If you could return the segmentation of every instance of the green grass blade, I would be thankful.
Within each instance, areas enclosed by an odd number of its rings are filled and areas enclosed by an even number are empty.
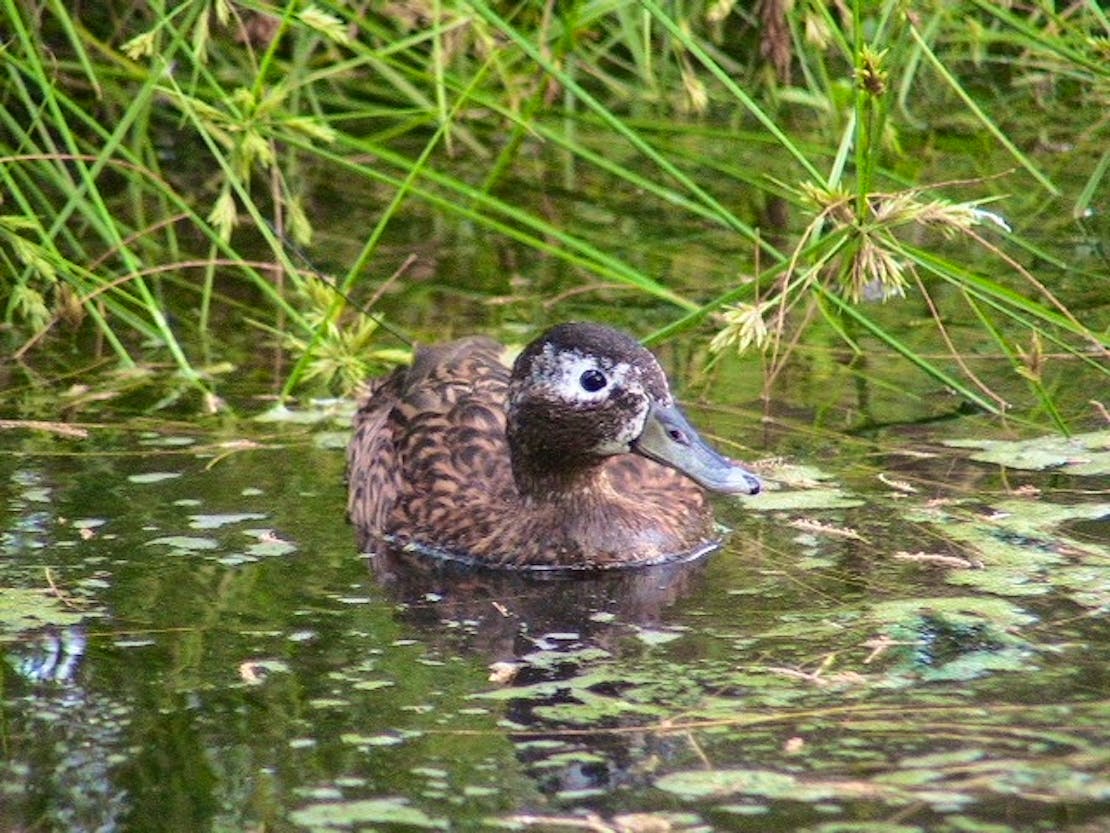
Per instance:
[[[1017,373],[1025,379],[1044,410],[1049,414],[1053,422],[1062,434],[1067,435],[1071,433],[1067,424],[1052,398],[1041,381],[1024,372],[1022,361],[1000,331],[970,294],[965,294],[965,301],[973,311],[983,327],[991,336]]]
[[[539,251],[585,268],[599,275],[638,289],[687,310],[698,309],[697,305],[585,240],[520,208],[481,191],[451,176],[429,168],[422,172],[421,178],[446,190],[449,196],[444,196],[425,187],[413,186],[412,193],[433,206],[466,218]],[[312,150],[317,156],[334,164],[340,169],[397,188],[404,180],[375,167],[360,165],[335,152],[307,144],[303,137],[287,135],[282,140],[307,150]],[[372,154],[403,173],[411,168],[411,159],[388,148],[345,136],[339,141],[358,154]]]
[[[747,237],[751,232],[744,224],[738,223],[730,211],[658,151],[598,100],[552,62],[530,41],[503,19],[483,0],[474,0],[471,4],[485,20],[510,38],[527,56],[558,81],[601,118],[604,123],[716,213],[720,220]]]
[[[653,0],[641,0],[642,5],[680,43],[745,107],[802,167],[808,176],[817,182],[825,182],[824,178],[810,161],[750,96],[741,89],[735,82],[705,51],[698,43],[673,20],[663,12],[662,8]]]
[[[1083,338],[1104,349],[1110,347],[1110,340],[1096,333],[1071,317],[1049,308],[1038,302],[997,282],[962,268],[935,254],[910,245],[902,245],[899,249],[916,263],[935,275],[958,286],[974,287],[981,294],[992,297],[1014,309],[1027,313],[1045,324],[1053,326]]]
[[[935,364],[922,356],[863,313],[856,307],[819,284],[815,284],[815,290],[828,304],[842,315],[853,320],[877,339],[929,376],[987,412],[1001,415],[1003,412],[996,403],[986,399]]]
[[[986,129],[1014,158],[1032,177],[1054,196],[1060,196],[1060,190],[1002,131],[987,115],[933,51],[911,20],[908,24],[911,35],[933,68],[964,103]]]

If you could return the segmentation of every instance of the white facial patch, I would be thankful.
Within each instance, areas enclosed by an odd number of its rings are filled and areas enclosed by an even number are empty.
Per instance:
[[[571,403],[580,403],[587,405],[604,401],[612,395],[613,387],[637,389],[640,385],[632,380],[632,367],[626,362],[613,362],[574,350],[557,351],[548,344],[541,354],[534,359],[532,365],[532,375],[537,387],[547,390],[553,396]],[[583,376],[590,371],[601,374],[605,381],[604,385],[592,391],[583,385]]]
[[[548,344],[532,362],[532,374],[536,387],[546,390],[552,398],[556,398],[573,407],[586,409],[600,405],[613,396],[614,388],[635,394],[636,411],[625,414],[625,418],[606,442],[595,447],[593,451],[603,454],[615,454],[627,452],[632,441],[642,433],[649,408],[649,401],[636,372],[631,364],[573,350],[558,350]],[[605,383],[595,390],[588,389],[598,384],[598,377],[592,374],[601,374]]]

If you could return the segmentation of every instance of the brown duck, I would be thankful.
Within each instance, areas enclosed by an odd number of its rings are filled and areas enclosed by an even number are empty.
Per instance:
[[[364,551],[401,550],[498,568],[584,570],[655,564],[697,556],[716,546],[712,512],[704,490],[753,495],[761,489],[758,478],[707,446],[676,406],[656,358],[634,339],[609,327],[588,323],[559,324],[528,345],[509,368],[501,344],[483,336],[417,349],[412,365],[379,380],[354,417],[355,433],[348,450],[349,515]]]

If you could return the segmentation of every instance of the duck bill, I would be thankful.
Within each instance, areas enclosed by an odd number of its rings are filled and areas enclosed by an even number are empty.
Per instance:
[[[663,406],[652,402],[642,433],[631,445],[632,451],[681,472],[707,490],[728,494],[757,494],[761,488],[761,481],[753,474],[711,448],[702,438],[676,406]]]

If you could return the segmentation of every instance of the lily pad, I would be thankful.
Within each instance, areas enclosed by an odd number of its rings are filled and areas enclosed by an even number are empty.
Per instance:
[[[151,484],[178,478],[182,476],[182,472],[148,472],[144,473],[136,474],[131,475],[127,478],[129,482],[137,484]]]
[[[82,617],[79,613],[66,609],[55,599],[47,595],[43,590],[20,588],[0,588],[0,639],[4,639],[5,635],[45,626],[64,626],[74,624],[80,621]]]
[[[1042,596],[1065,589],[1077,603],[1090,607],[1091,590],[1097,599],[1106,597],[1110,548],[1093,539],[1080,540],[1067,535],[1067,521],[1096,521],[1110,513],[1110,503],[1057,504],[1047,500],[1009,500],[994,504],[990,515],[949,513],[928,520],[942,527],[944,535],[981,565],[981,569],[953,570],[946,573],[946,582],[1005,596]],[[1084,567],[1092,583],[1086,586],[1065,583],[1069,565],[1078,564]],[[1082,592],[1085,602],[1076,598]]]
[[[740,498],[746,509],[758,511],[787,511],[831,509],[844,509],[864,505],[865,501],[861,498],[852,495],[837,487],[824,487],[808,490],[790,490],[761,492],[758,496]]]
[[[793,776],[768,770],[746,769],[708,770],[681,771],[662,776],[654,782],[656,787],[686,799],[692,799],[739,794],[756,795],[772,798],[791,798],[798,790],[798,780]]]
[[[254,529],[245,531],[250,535],[257,538],[257,543],[252,544],[247,550],[248,554],[255,557],[275,557],[287,555],[298,550],[296,545],[277,536],[272,529]]]
[[[949,808],[958,806],[968,801],[967,796],[956,792],[933,790],[912,790],[865,779],[805,777],[789,775],[771,770],[752,769],[687,770],[666,775],[654,782],[656,787],[685,799],[699,799],[737,795],[756,796],[772,800],[788,800],[810,802],[850,801],[871,800],[895,806],[902,806],[923,802],[938,808]]]
[[[197,441],[195,437],[176,435],[166,435],[155,434],[145,437],[139,440],[139,445],[163,447],[183,447],[195,444]]]
[[[266,411],[254,416],[255,421],[265,423],[282,423],[294,425],[309,425],[331,420],[340,417],[347,418],[354,414],[355,402],[348,400],[314,400],[305,406],[295,409],[291,409],[282,404],[278,404]]]
[[[885,623],[898,624],[925,615],[935,618],[942,617],[952,624],[970,626],[990,623],[1000,632],[1012,628],[1034,623],[1037,618],[1004,599],[973,596],[959,596],[895,600],[878,603],[870,608],[871,617]]]
[[[147,546],[166,546],[179,552],[210,550],[216,549],[219,545],[214,539],[189,536],[165,536],[145,542]]]
[[[247,512],[243,513],[212,514],[208,515],[199,514],[191,516],[190,529],[215,529],[226,525],[239,523],[250,520],[264,520],[267,516],[260,513]]]
[[[408,804],[404,798],[378,798],[321,803],[290,812],[289,818],[293,823],[304,827],[327,830],[372,824],[386,824],[435,829],[442,829],[448,826],[446,820],[431,817],[421,810]]]
[[[1039,471],[1050,469],[1073,475],[1102,476],[1110,474],[1110,430],[1103,430],[1067,437],[1052,435],[1017,441],[971,440],[949,440],[946,444],[953,447],[981,449],[970,456],[973,460],[1001,465],[1010,468]]]

